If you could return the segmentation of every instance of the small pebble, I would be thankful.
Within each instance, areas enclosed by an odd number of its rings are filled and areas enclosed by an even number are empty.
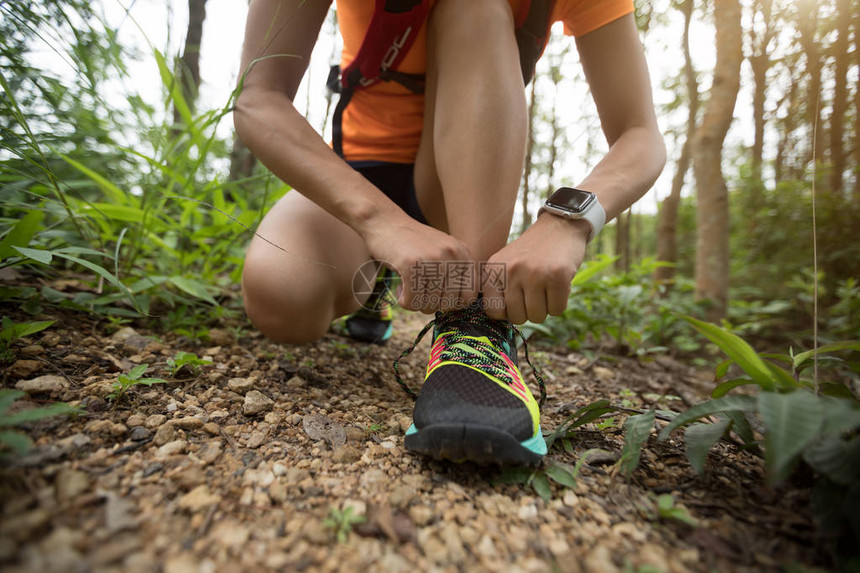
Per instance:
[[[150,438],[152,435],[152,431],[142,426],[135,426],[130,430],[129,434],[129,438],[133,441],[143,441]]]

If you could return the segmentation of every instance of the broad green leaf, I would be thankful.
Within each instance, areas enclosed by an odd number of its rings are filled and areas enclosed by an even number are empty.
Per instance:
[[[610,411],[615,410],[606,399],[602,399],[582,407],[578,409],[572,414],[561,424],[556,429],[546,440],[549,449],[556,439],[570,428],[576,427],[594,419]],[[595,417],[589,417],[590,412],[600,411]],[[586,421],[581,420],[588,417]]]
[[[218,304],[208,291],[206,285],[196,280],[179,276],[170,277],[169,281],[179,289],[194,297],[205,301],[215,306],[219,305]]]
[[[828,396],[824,396],[820,399],[824,405],[826,415],[825,416],[822,428],[821,433],[825,435],[837,435],[856,430],[860,427],[860,409],[856,400],[852,398],[847,399]]]
[[[806,448],[803,453],[804,460],[816,471],[826,476],[832,481],[842,485],[849,486],[860,480],[860,437],[853,437],[850,441],[837,436],[829,436]]]
[[[624,444],[619,462],[619,468],[624,475],[629,477],[638,465],[641,453],[641,449],[647,440],[655,419],[655,411],[649,410],[648,412],[638,415],[628,417],[624,424],[625,433],[624,438]]]
[[[549,480],[546,474],[539,472],[534,477],[531,484],[536,493],[545,501],[548,502],[552,500],[552,492]]]
[[[551,460],[545,471],[547,476],[561,485],[570,488],[576,488],[577,484],[573,468],[563,463]]]
[[[785,389],[798,388],[802,386],[794,377],[791,373],[768,361],[765,361],[765,364],[770,371],[781,388]]]
[[[44,264],[50,264],[52,260],[52,255],[51,251],[27,248],[18,246],[11,247],[24,256]]]
[[[727,373],[729,369],[734,362],[732,359],[725,359],[716,367],[715,372],[715,380],[719,380],[724,377]]]
[[[732,429],[743,441],[746,446],[751,446],[755,445],[756,440],[749,422],[742,411],[729,411],[724,413],[732,420]]]
[[[841,341],[825,345],[817,349],[818,355],[843,350],[849,350],[860,351],[860,341],[854,340],[847,341]],[[804,362],[813,358],[817,350],[809,350],[794,356],[794,366],[797,370]]]
[[[169,277],[163,276],[148,276],[137,281],[128,287],[129,291],[136,294],[148,289],[156,287],[169,280]]]
[[[751,346],[738,336],[723,329],[713,324],[704,322],[688,316],[681,317],[720,348],[723,352],[743,369],[758,384],[765,390],[774,390],[777,381],[768,367]]]
[[[137,223],[142,223],[147,217],[146,211],[135,206],[123,205],[118,205],[107,203],[92,203],[81,208],[85,212],[94,212],[102,215],[112,220],[119,221]],[[158,228],[164,228],[164,224],[150,215],[149,218],[150,222],[158,222]]]
[[[128,374],[128,377],[134,380],[139,379],[146,371],[149,365],[145,364],[141,364],[132,368]]]
[[[769,353],[761,353],[760,357],[769,359],[784,363],[790,366],[794,362],[791,356],[783,354]]]
[[[27,212],[6,235],[0,243],[0,261],[15,255],[12,246],[27,247],[38,229],[40,224],[44,217],[44,211],[35,209]]]
[[[598,259],[592,260],[585,264],[578,270],[571,283],[574,286],[580,285],[588,281],[597,274],[614,263],[618,257],[610,256],[604,256]]]
[[[54,320],[47,321],[38,321],[15,324],[13,327],[13,333],[14,339],[22,338],[41,331],[44,330],[52,325],[57,321]]]
[[[103,192],[114,202],[121,205],[128,203],[128,195],[116,185],[103,176],[79,162],[63,154],[59,154],[63,159],[82,173],[94,181]]]
[[[148,386],[155,384],[160,384],[167,383],[167,381],[163,379],[157,378],[142,378],[134,380],[138,384],[142,384]]]
[[[711,394],[711,398],[721,398],[734,388],[746,385],[755,384],[753,380],[749,378],[741,378],[737,379],[731,380],[722,383],[713,390]]]
[[[845,384],[837,382],[824,382],[819,385],[820,394],[826,396],[850,400],[855,400],[852,392]]]
[[[719,413],[735,411],[755,411],[757,402],[755,396],[739,395],[732,395],[710,400],[696,405],[681,413],[668,424],[659,434],[658,441],[662,441],[668,438],[668,437],[673,430],[685,424],[703,417]]]
[[[700,474],[702,473],[707,455],[709,451],[717,442],[722,437],[731,421],[727,416],[714,423],[709,423],[693,424],[687,428],[684,435],[685,443],[685,449],[688,460],[696,472]]]
[[[643,291],[642,285],[638,284],[632,285],[621,285],[617,290],[619,301],[624,305],[628,305],[634,301]]]
[[[52,252],[57,255],[61,254],[80,255],[88,255],[111,259],[115,258],[107,253],[93,249],[84,247],[63,247],[65,248],[56,249]]]
[[[6,446],[18,454],[23,454],[29,451],[32,444],[31,440],[26,435],[10,430],[0,431],[0,443]]]
[[[765,445],[765,456],[769,481],[773,484],[781,482],[787,475],[791,465],[807,445],[818,435],[824,421],[825,410],[823,402],[816,396],[805,391],[796,391],[785,394],[780,394],[773,392],[761,392],[758,397],[758,410],[766,426]]]
[[[65,403],[55,403],[48,406],[29,409],[17,412],[9,416],[0,417],[0,427],[8,427],[17,425],[22,423],[35,421],[54,416],[74,413],[75,409],[71,406]]]

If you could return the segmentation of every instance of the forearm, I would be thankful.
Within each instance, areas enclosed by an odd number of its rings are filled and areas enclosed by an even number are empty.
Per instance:
[[[581,183],[577,187],[596,194],[606,213],[607,221],[617,216],[645,194],[660,174],[666,161],[666,150],[662,137],[656,127],[635,127],[624,131],[611,146],[609,151]]]
[[[394,219],[401,215],[399,208],[379,190],[337,156],[292,104],[284,92],[257,89],[246,91],[238,100],[234,112],[234,123],[239,137],[258,159],[278,177],[363,236],[368,232],[374,221],[381,217]]]

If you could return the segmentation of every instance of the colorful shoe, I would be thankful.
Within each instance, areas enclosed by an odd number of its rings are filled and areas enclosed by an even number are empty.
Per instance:
[[[431,326],[435,324],[434,337],[424,383],[415,405],[412,425],[406,433],[405,445],[408,450],[436,458],[485,464],[538,464],[548,450],[540,429],[540,408],[545,400],[545,387],[537,371],[530,363],[526,346],[526,358],[540,386],[540,405],[535,399],[523,380],[517,364],[515,334],[520,332],[509,322],[490,319],[478,305],[464,310],[445,313],[437,312],[435,318],[421,331],[413,344],[394,362],[395,378],[407,393],[415,398],[415,393],[404,384],[399,373],[399,360],[411,353]]]
[[[392,334],[393,306],[396,302],[392,291],[393,273],[384,267],[377,277],[376,283],[370,296],[358,311],[336,320],[332,323],[332,332],[363,342],[378,344],[385,344]]]

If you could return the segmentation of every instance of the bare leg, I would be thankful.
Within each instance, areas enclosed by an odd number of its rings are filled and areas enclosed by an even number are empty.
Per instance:
[[[301,343],[317,340],[325,333],[334,318],[355,311],[359,306],[352,293],[352,281],[355,271],[371,258],[364,243],[352,229],[297,192],[292,191],[277,203],[266,216],[257,232],[289,253],[289,255],[256,236],[252,241],[245,260],[242,288],[247,314],[258,329],[269,338],[278,342]]]
[[[485,261],[506,244],[523,166],[527,133],[527,111],[511,10],[507,0],[438,0],[428,21],[428,60],[424,131],[416,163],[416,186],[420,203],[429,221],[466,243],[476,261]]]

